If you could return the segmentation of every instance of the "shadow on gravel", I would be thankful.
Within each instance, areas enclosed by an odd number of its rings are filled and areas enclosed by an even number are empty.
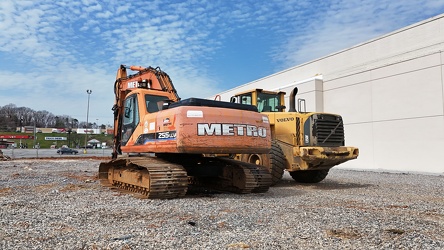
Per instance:
[[[300,183],[293,181],[288,181],[282,180],[282,181],[278,183],[273,187],[293,187],[297,188],[297,187],[314,189],[323,190],[331,190],[346,189],[367,188],[372,186],[374,185],[369,184],[357,183],[343,182],[339,182],[331,180],[325,180],[319,183]]]
[[[274,198],[278,198],[296,196],[304,195],[306,191],[298,189],[297,188],[293,190],[283,192],[278,189],[280,188],[274,188],[277,186],[272,186],[267,192],[263,193],[255,193],[243,194],[233,193],[226,191],[220,191],[206,188],[198,187],[189,187],[187,194],[184,198],[189,199],[209,198],[213,198],[217,199],[221,197],[218,195],[229,195],[229,198],[234,200],[236,199],[247,200],[251,200],[252,198],[257,199],[268,199],[272,197]]]
[[[199,187],[190,185],[188,188],[186,195],[184,198],[204,198],[202,197],[209,198],[213,198],[217,197],[214,195],[228,193],[230,192],[224,192],[216,190],[203,187]]]
[[[306,185],[308,184],[298,184],[301,185],[313,186],[313,188],[321,190],[330,190],[345,189],[349,189],[366,188],[374,186],[375,185],[364,183],[342,182],[339,182],[331,180],[326,180],[328,181],[320,182],[321,183]]]

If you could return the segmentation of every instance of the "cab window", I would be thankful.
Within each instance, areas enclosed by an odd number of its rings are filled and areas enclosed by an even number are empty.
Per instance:
[[[240,103],[243,104],[253,105],[252,101],[252,97],[251,92],[250,94],[246,94],[240,95]]]
[[[162,110],[163,104],[170,99],[164,96],[158,96],[146,94],[145,97],[145,99],[147,110],[150,113],[154,113],[159,111]]]
[[[122,128],[122,145],[125,146],[134,131],[140,120],[140,118],[138,108],[137,95],[131,95],[125,100],[124,105],[123,125]]]
[[[281,105],[279,95],[262,93],[258,93],[257,102],[257,107],[259,112],[278,112],[278,111],[277,107]]]

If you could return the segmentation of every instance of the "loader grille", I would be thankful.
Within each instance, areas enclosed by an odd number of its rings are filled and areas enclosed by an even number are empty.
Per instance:
[[[314,119],[313,130],[313,136],[315,136],[318,146],[345,146],[344,129],[343,122],[340,116],[329,115],[323,114],[318,116]]]

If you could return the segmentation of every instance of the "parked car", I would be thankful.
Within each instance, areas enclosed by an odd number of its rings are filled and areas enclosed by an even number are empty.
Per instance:
[[[57,150],[57,154],[78,154],[78,151],[74,149],[63,147]]]

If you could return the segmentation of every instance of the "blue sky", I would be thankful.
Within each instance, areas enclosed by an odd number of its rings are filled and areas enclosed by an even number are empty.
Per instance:
[[[81,121],[86,121],[87,97],[86,90],[91,88],[89,120],[105,124],[112,124],[113,87],[116,71],[120,64],[160,67],[169,74],[181,98],[196,97],[206,98],[217,93],[366,41],[444,12],[444,0],[429,1],[415,0],[363,0],[359,1],[345,0],[268,0],[203,0],[177,1],[153,0],[149,1],[45,0],[0,0],[0,107],[10,103],[38,110],[46,110],[56,115],[68,115]]]

